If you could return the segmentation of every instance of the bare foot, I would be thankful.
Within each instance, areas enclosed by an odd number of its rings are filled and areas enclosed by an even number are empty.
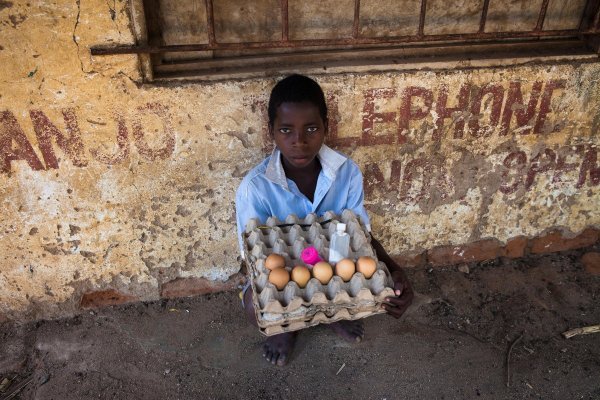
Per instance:
[[[285,333],[268,337],[263,346],[263,357],[274,365],[282,366],[287,364],[289,358],[294,347],[296,338],[296,332],[288,332]]]
[[[357,343],[361,341],[364,335],[364,330],[362,321],[358,320],[352,321],[343,320],[329,324],[329,327],[339,336],[345,340],[351,343]]]

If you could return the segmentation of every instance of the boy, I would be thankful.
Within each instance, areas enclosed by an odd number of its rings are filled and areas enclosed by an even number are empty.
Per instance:
[[[257,218],[263,223],[272,215],[282,220],[292,212],[302,219],[311,211],[320,216],[329,209],[339,214],[345,208],[353,210],[362,220],[370,231],[369,219],[363,204],[364,197],[362,175],[358,167],[353,161],[325,145],[324,141],[327,130],[327,108],[322,88],[313,80],[303,75],[291,75],[277,83],[271,93],[268,106],[269,132],[276,146],[271,155],[247,174],[240,185],[236,194],[236,207],[238,234],[242,251],[241,235],[249,218]],[[372,237],[372,244],[378,258],[387,265],[393,278],[396,297],[385,299],[389,303],[383,305],[387,312],[398,319],[412,302],[413,292],[409,282],[401,268],[394,262],[376,239]],[[268,337],[264,346],[263,356],[272,364],[283,365],[287,363],[295,342],[296,331]],[[327,325],[346,341],[359,342],[364,334],[361,320],[336,322]],[[256,326],[256,320],[252,304],[252,292],[247,285],[243,293],[243,303],[249,319]]]

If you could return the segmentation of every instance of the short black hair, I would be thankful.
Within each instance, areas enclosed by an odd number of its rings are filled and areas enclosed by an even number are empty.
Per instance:
[[[274,121],[276,117],[278,108],[281,104],[286,102],[295,103],[309,102],[316,106],[319,110],[320,115],[324,123],[327,124],[327,107],[323,90],[316,81],[306,76],[298,74],[293,74],[279,81],[273,88],[270,95],[268,107],[269,126],[273,127]]]

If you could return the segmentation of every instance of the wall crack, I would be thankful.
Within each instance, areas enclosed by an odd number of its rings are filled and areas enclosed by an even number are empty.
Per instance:
[[[119,71],[114,77],[118,76],[122,76],[130,80],[138,89],[142,87],[142,83],[138,82],[130,76],[124,72],[123,71]]]
[[[80,62],[82,72],[85,72],[83,67],[83,63],[80,56],[80,49],[79,44],[77,40],[76,33],[78,26],[80,22],[80,15],[81,9],[80,0],[76,0],[77,10],[77,14],[74,28],[72,34],[72,39],[75,44],[77,48],[77,52],[78,58]]]
[[[75,23],[72,34],[72,39],[75,44],[77,48],[77,57],[80,63],[80,68],[82,72],[86,74],[94,73],[96,72],[92,70],[88,71],[85,71],[81,57],[80,52],[80,48],[79,44],[77,40],[76,32],[80,22],[81,6],[80,2],[82,1],[80,0],[76,0],[77,10],[77,14]]]
[[[117,14],[116,9],[116,0],[112,0],[112,6],[111,7],[110,0],[107,0],[106,3],[109,10],[109,13],[115,27],[119,33],[119,37],[121,38],[122,37],[122,33],[116,21]]]

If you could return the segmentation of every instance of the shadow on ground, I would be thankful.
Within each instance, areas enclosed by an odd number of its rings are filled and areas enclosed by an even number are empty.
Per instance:
[[[271,366],[261,358],[262,336],[244,320],[237,293],[224,293],[195,298],[136,304],[87,312],[74,318],[0,327],[0,381],[4,380],[0,400],[23,387],[14,398],[31,399],[337,399],[600,399],[600,333],[565,339],[560,334],[571,328],[600,324],[600,277],[586,273],[580,262],[581,255],[595,248],[517,260],[499,259],[492,262],[468,265],[468,273],[460,272],[457,267],[412,269],[408,271],[418,295],[413,306],[401,322],[382,314],[365,320],[366,339],[358,345],[348,345],[323,326],[309,329],[300,334],[291,363],[283,368]],[[519,338],[510,356],[510,388],[507,384],[506,356],[510,345]]]

